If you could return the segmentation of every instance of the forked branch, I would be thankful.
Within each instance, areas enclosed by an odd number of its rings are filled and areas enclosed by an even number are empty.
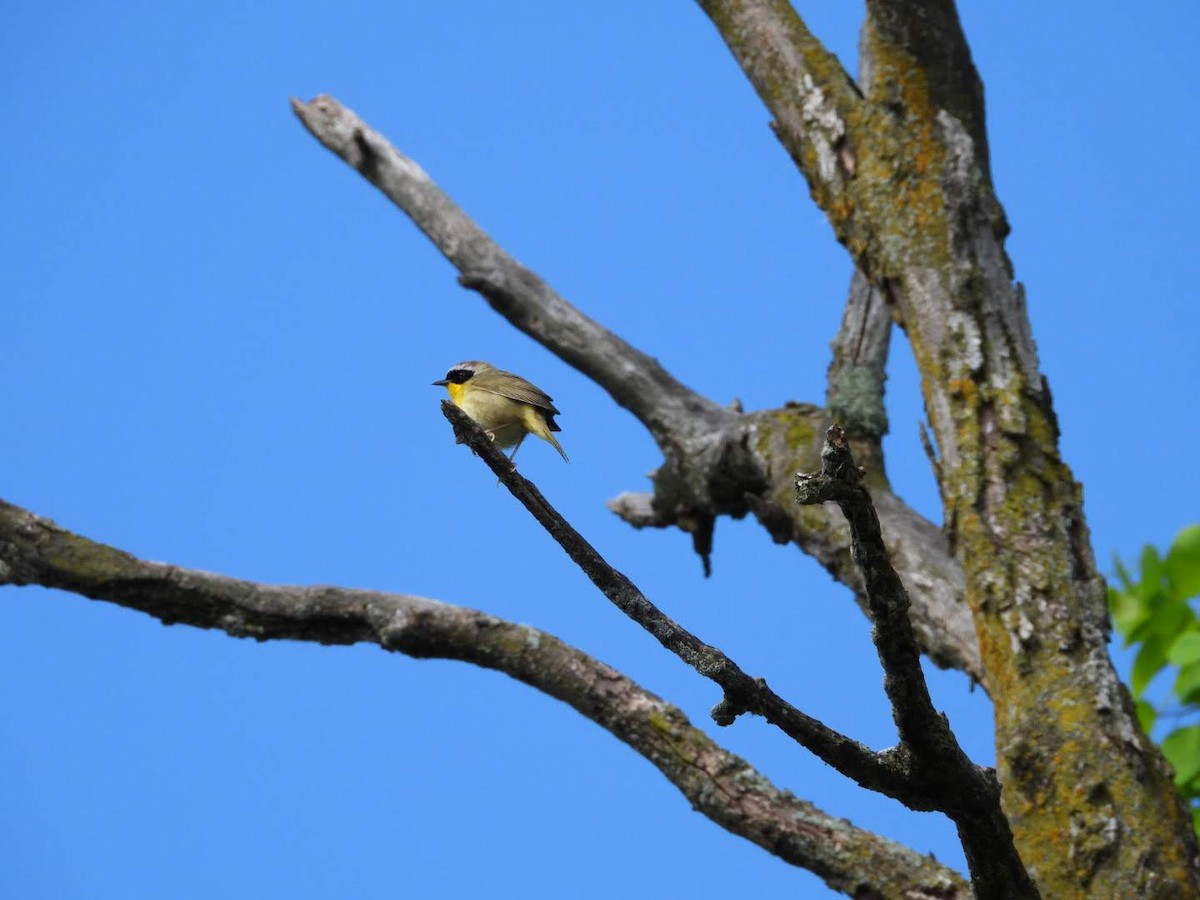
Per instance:
[[[961,750],[944,717],[934,710],[920,666],[919,651],[908,617],[909,599],[888,557],[874,508],[842,429],[835,424],[827,432],[820,473],[797,476],[797,500],[804,505],[836,501],[850,523],[854,555],[868,590],[876,646],[885,670],[885,686],[902,740],[898,747],[878,754],[801,712],[771,690],[762,678],[752,678],[719,649],[703,642],[657,608],[627,577],[615,569],[561,516],[534,485],[523,477],[482,428],[450,401],[441,406],[459,441],[469,446],[613,604],[679,658],[723,689],[724,696],[711,713],[718,725],[729,725],[744,712],[759,714],[832,767],[864,787],[896,798],[912,809],[942,811],[957,824],[978,898],[1016,900],[1040,896],[1020,860],[1000,804],[1000,788],[993,771],[974,765]]]
[[[930,799],[912,791],[905,775],[887,755],[876,753],[801,712],[772,691],[763,679],[751,677],[719,649],[705,643],[657,608],[626,576],[614,568],[566,521],[533,484],[524,477],[478,425],[448,400],[441,404],[459,442],[467,444],[483,461],[609,600],[677,657],[723,689],[724,697],[712,712],[718,725],[729,725],[742,712],[759,714],[843,774],[866,788],[892,796],[914,809],[930,809]]]
[[[691,533],[699,553],[709,554],[715,517],[756,514],[777,541],[793,541],[862,597],[842,524],[821,509],[800,516],[791,500],[793,472],[819,451],[819,441],[797,440],[797,435],[819,434],[829,420],[818,407],[797,404],[744,416],[696,394],[670,375],[654,358],[632,347],[567,302],[533,272],[508,255],[425,172],[352,111],[328,96],[320,96],[309,102],[292,101],[293,111],[314,137],[386,195],[461,272],[460,282],[478,291],[507,320],[590,377],[643,422],[663,450],[665,462],[656,475],[653,495],[629,495],[615,509],[635,526],[678,527]],[[876,487],[880,517],[906,581],[922,588],[914,617],[924,650],[940,665],[963,669],[974,681],[986,682],[972,623],[962,600],[963,573],[939,528],[920,516],[891,491]]]
[[[938,807],[957,823],[977,896],[1001,898],[1038,897],[1038,892],[1017,854],[1009,824],[1001,809],[999,784],[993,771],[973,764],[960,747],[945,717],[935,709],[920,665],[919,650],[909,618],[910,598],[890,561],[877,514],[844,430],[836,424],[827,429],[820,472],[796,475],[797,502],[803,505],[836,502],[850,526],[853,558],[862,571],[873,626],[872,636],[884,673],[884,686],[902,744],[895,751],[909,759],[912,779],[940,798]]]
[[[970,890],[955,872],[898,844],[852,826],[773,786],[744,760],[723,749],[690,723],[682,712],[603,663],[547,633],[472,610],[416,596],[340,588],[266,585],[144,560],[74,534],[26,510],[0,501],[0,584],[54,587],[143,612],[169,624],[185,624],[258,640],[290,639],[329,644],[369,643],[416,658],[455,659],[504,673],[568,704],[617,737],[658,768],[697,810],[730,832],[750,840],[785,861],[813,871],[835,889],[853,895],[967,898]]]

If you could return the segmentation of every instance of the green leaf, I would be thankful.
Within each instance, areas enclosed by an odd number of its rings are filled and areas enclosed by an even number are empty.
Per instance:
[[[1152,732],[1153,727],[1157,718],[1157,709],[1149,702],[1142,698],[1138,698],[1135,702],[1136,712],[1138,720],[1144,732],[1148,735]]]
[[[1155,640],[1162,642],[1164,652],[1182,632],[1186,631],[1196,621],[1196,617],[1187,603],[1174,602],[1161,595],[1145,605],[1147,613],[1130,631],[1130,643],[1140,642],[1145,643]]]
[[[1166,666],[1166,655],[1169,639],[1157,634],[1153,634],[1145,640],[1135,658],[1131,675],[1130,685],[1135,698],[1140,698],[1149,684],[1160,671]]]
[[[1140,562],[1141,568],[1141,578],[1138,586],[1139,592],[1144,600],[1148,602],[1152,600],[1161,593],[1165,574],[1161,558],[1156,548],[1147,544],[1143,549]]]
[[[1118,581],[1120,582],[1122,592],[1128,593],[1133,591],[1135,587],[1130,574],[1128,570],[1118,556],[1114,555],[1113,561]]]
[[[1200,703],[1200,663],[1195,663],[1181,667],[1173,689],[1176,697],[1184,705],[1195,705]]]
[[[1190,629],[1179,634],[1177,638],[1170,644],[1167,654],[1167,658],[1170,663],[1181,667],[1189,665],[1200,660],[1200,630]]]
[[[1114,624],[1117,630],[1124,638],[1124,646],[1128,646],[1134,639],[1130,636],[1141,627],[1150,615],[1150,608],[1141,599],[1135,590],[1120,590],[1110,587],[1108,593],[1109,606]]]
[[[1176,770],[1175,782],[1177,786],[1187,785],[1200,774],[1200,726],[1195,725],[1177,729],[1165,737],[1161,745],[1164,754]]]
[[[1179,600],[1186,600],[1200,593],[1200,524],[1195,524],[1186,527],[1179,532],[1171,546],[1164,564],[1164,569],[1174,597]]]

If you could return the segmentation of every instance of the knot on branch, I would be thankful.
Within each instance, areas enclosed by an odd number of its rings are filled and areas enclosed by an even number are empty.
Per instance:
[[[710,710],[710,716],[719,727],[726,727],[732,724],[741,715],[751,711],[748,697],[742,690],[728,690],[720,701]],[[759,678],[754,680],[755,686],[761,690],[767,690],[765,679]]]
[[[803,505],[810,505],[845,499],[862,488],[863,470],[855,464],[845,430],[835,422],[826,431],[826,437],[821,454],[822,466],[821,471],[816,473],[796,473],[796,500]]]
[[[720,727],[726,727],[734,723],[737,717],[748,711],[743,705],[734,701],[727,695],[710,710],[711,719]]]
[[[466,289],[475,291],[485,298],[495,308],[510,307],[515,299],[513,292],[506,286],[499,272],[480,269],[462,273],[457,280],[459,285]]]

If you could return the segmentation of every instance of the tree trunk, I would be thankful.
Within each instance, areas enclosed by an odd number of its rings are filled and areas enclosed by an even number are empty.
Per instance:
[[[1186,896],[1197,892],[1195,835],[1161,755],[1146,737],[1107,654],[1108,624],[1104,581],[1097,571],[1081,506],[1081,488],[1058,453],[1058,430],[1048,385],[1040,373],[1024,300],[1003,245],[1008,227],[990,183],[982,88],[951,0],[870,0],[861,41],[863,84],[857,87],[783,0],[701,2],[775,118],[775,131],[807,179],[813,195],[861,270],[890,303],[912,346],[939,455],[938,474],[948,533],[966,574],[966,598],[972,612],[995,711],[998,766],[1004,803],[1022,857],[1046,897]]]

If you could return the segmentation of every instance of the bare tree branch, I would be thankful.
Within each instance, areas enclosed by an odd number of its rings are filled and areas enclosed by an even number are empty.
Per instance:
[[[721,687],[725,695],[711,713],[717,725],[730,725],[744,712],[759,714],[831,766],[864,787],[894,797],[914,809],[944,811],[956,824],[967,855],[976,897],[998,900],[1040,897],[1022,865],[1000,805],[1000,790],[993,772],[974,765],[962,751],[943,717],[934,710],[920,666],[919,651],[908,617],[909,597],[888,558],[877,516],[842,429],[834,424],[827,433],[820,475],[797,475],[797,498],[803,505],[835,500],[851,526],[854,557],[863,572],[874,626],[873,635],[885,673],[885,684],[901,738],[900,747],[877,754],[799,711],[769,689],[764,679],[753,679],[719,649],[703,642],[653,605],[627,577],[610,566],[498,449],[487,433],[450,401],[441,404],[459,443],[468,444],[612,603],[689,666]]]
[[[868,492],[862,483],[863,473],[853,458],[845,431],[836,423],[827,430],[820,472],[798,474],[796,480],[797,500],[802,506],[835,501],[846,517],[852,534],[852,546],[855,562],[863,571],[873,624],[873,635],[885,673],[884,688],[891,702],[900,739],[917,754],[934,757],[950,749],[959,751],[946,723],[934,709],[920,666],[919,653],[908,617],[910,600],[898,575],[890,564],[877,517]]]
[[[882,438],[888,428],[883,396],[893,311],[884,292],[875,289],[858,269],[853,276],[841,326],[832,344],[833,356],[827,378],[827,408],[830,420],[845,422],[855,456],[867,471],[878,517],[884,525],[885,537],[898,531],[909,536],[907,541],[888,539],[888,550],[893,562],[917,597],[910,611],[911,623],[922,648],[955,646],[963,649],[963,657],[973,662],[963,669],[975,678],[975,631],[960,593],[944,596],[942,580],[919,577],[920,569],[940,558],[940,548],[945,546],[944,535],[923,518],[918,518],[892,491],[886,477]],[[844,559],[836,557],[830,563],[844,567],[838,579],[859,585],[857,567],[846,573]],[[965,584],[960,570],[946,570],[946,580],[958,586]],[[866,595],[860,586],[856,592],[860,607],[870,616]],[[809,551],[824,562],[823,549],[819,544]]]
[[[983,134],[982,93],[950,0],[927,0],[906,4],[895,1],[868,3],[872,16],[863,34],[862,73],[866,98],[833,55],[814,37],[788,0],[698,0],[774,119],[773,130],[806,179],[814,199],[859,268],[876,287],[891,293],[890,282],[910,259],[908,243],[931,240],[928,225],[945,213],[940,190],[930,188],[940,154],[929,150],[939,142],[933,113],[943,110],[973,134]],[[921,52],[919,62],[935,66],[944,80],[932,85],[928,69],[914,80],[903,66]],[[902,56],[875,52],[884,45],[873,37],[903,38]],[[932,45],[943,36],[953,47],[936,52]],[[966,62],[967,73],[951,72],[948,64]],[[988,210],[1001,223],[1004,217],[997,203]]]
[[[884,402],[884,387],[892,321],[892,309],[883,293],[874,288],[862,273],[857,269],[853,275],[848,299],[839,331],[833,342],[833,357],[828,370],[826,407],[831,418],[856,437],[868,440],[878,446],[889,427]]]
[[[628,495],[615,508],[635,526],[677,526],[691,534],[698,553],[709,554],[716,516],[755,514],[777,542],[793,541],[857,593],[864,608],[860,579],[850,558],[848,533],[840,519],[821,509],[798,510],[791,497],[794,472],[819,464],[820,436],[830,420],[819,407],[801,404],[743,416],[692,393],[652,360],[577,311],[533,273],[504,253],[422,170],[352,112],[332,98],[321,96],[308,103],[292,102],[297,117],[321,143],[352,166],[406,213],[463,275],[463,282],[478,289],[509,321],[591,377],[644,423],[662,447],[666,460],[656,475],[653,495]],[[872,485],[889,545],[906,581],[918,591],[913,617],[924,649],[937,664],[962,670],[977,682],[987,684],[972,625],[962,597],[964,577],[940,530],[903,503],[882,481]]]
[[[813,871],[835,889],[853,895],[968,898],[970,890],[956,873],[902,846],[835,818],[775,787],[741,758],[724,750],[688,722],[684,714],[608,666],[544,632],[472,610],[414,596],[338,588],[265,585],[140,559],[71,533],[19,507],[0,501],[0,583],[58,588],[144,612],[166,623],[218,629],[236,637],[314,641],[324,645],[366,642],[413,657],[460,660],[504,673],[568,704],[616,736],[659,769],[699,812],[730,832],[750,840],[787,862]]]
[[[461,284],[481,293],[507,320],[595,381],[621,405],[642,421],[659,441],[711,433],[736,415],[686,388],[663,369],[661,365],[571,306],[537,275],[504,252],[415,162],[401,154],[381,135],[331,97],[321,96],[308,103],[292,100],[292,110],[314,136],[364,176],[402,209],[461,273]]]
[[[916,67],[925,74],[934,106],[950,113],[964,125],[977,148],[978,160],[986,177],[990,177],[984,110],[984,88],[975,66],[953,0],[868,0],[863,45],[872,46],[878,41],[902,52],[916,62]],[[877,70],[886,66],[886,55],[865,52],[862,56],[863,72],[862,85],[872,103],[884,105],[903,101],[895,92],[895,79]]]
[[[1166,762],[1142,731],[1107,654],[1108,621],[1077,482],[1060,454],[1057,420],[1031,335],[1024,295],[1003,246],[1008,226],[991,184],[982,88],[952,0],[867,0],[858,86],[786,0],[698,0],[772,113],[774,128],[860,272],[835,348],[826,409],[802,403],[743,415],[690,391],[654,360],[569,305],[534,273],[508,256],[411,161],[330,97],[292,105],[308,129],[403,209],[496,311],[601,385],[649,429],[666,457],[650,494],[622,496],[614,507],[635,526],[676,526],[689,532],[708,570],[716,517],[754,514],[776,541],[794,541],[853,589],[870,615],[901,744],[878,754],[808,717],[657,609],[573,530],[461,412],[444,405],[458,435],[482,457],[615,605],[724,691],[712,718],[725,726],[747,711],[763,716],[843,773],[914,808],[942,810],[957,823],[979,897],[1036,897],[1022,860],[1047,896],[1200,897],[1200,859],[1190,817],[1174,791]],[[691,727],[681,713],[594,660],[537,631],[420,598],[320,587],[271,587],[139,560],[0,502],[0,584],[46,584],[233,635],[340,643],[367,641],[411,655],[456,658],[504,671],[572,704],[653,761],[707,816],[856,895],[959,892],[962,883],[871,836],[845,828],[773,787]],[[882,464],[882,391],[887,332],[878,297],[907,331],[921,374],[949,540],[891,493]],[[921,673],[917,640],[933,658],[984,679],[995,703],[999,779],[968,761],[931,701]],[[847,521],[790,502],[791,472],[811,469],[831,415],[846,416],[853,432],[830,429],[819,475],[801,476],[797,491],[804,502],[837,501]],[[827,849],[845,839],[856,854],[880,853],[882,876]]]
[[[956,822],[971,870],[973,887],[978,898],[1015,898],[1040,896],[1014,847],[1012,834],[1000,805],[1000,790],[993,771],[974,765],[963,752],[944,717],[934,708],[920,664],[919,651],[909,620],[910,598],[889,560],[877,516],[843,428],[835,424],[827,430],[820,473],[796,475],[797,501],[803,505],[835,501],[850,524],[854,558],[863,572],[873,625],[872,637],[885,673],[884,686],[902,743],[897,752],[909,757],[913,780],[930,783],[931,793],[944,799],[942,809]]]
[[[807,177],[815,199],[824,208],[836,204],[857,172],[855,117],[861,106],[861,93],[834,54],[830,53],[812,33],[787,0],[698,0],[699,6],[713,22],[746,75],[775,117],[771,128]],[[835,228],[847,226],[853,217],[848,209],[841,222],[835,222]]]
[[[611,602],[677,657],[723,689],[724,697],[711,713],[717,725],[728,726],[744,711],[760,715],[838,771],[867,788],[894,797],[915,810],[928,810],[930,798],[913,791],[905,776],[887,754],[879,754],[811,718],[775,694],[762,678],[753,678],[717,648],[703,642],[657,608],[627,577],[615,569],[560,515],[533,484],[523,477],[483,430],[451,401],[442,401],[443,412],[452,425],[458,442],[466,444],[477,454]]]
[[[998,765],[1010,822],[1023,858],[1049,896],[1165,896],[1178,884],[1200,897],[1200,857],[1190,819],[1175,793],[1163,758],[1138,726],[1131,702],[1108,657],[1104,582],[1095,568],[1078,485],[1059,453],[1057,423],[1033,342],[1023,296],[1002,243],[1009,228],[989,178],[982,91],[950,0],[870,0],[861,48],[865,95],[855,101],[840,66],[829,64],[791,6],[781,0],[700,0],[778,124],[777,132],[859,270],[887,296],[908,336],[921,374],[927,414],[937,441],[944,516],[966,575],[966,600],[972,611],[996,711]]]

